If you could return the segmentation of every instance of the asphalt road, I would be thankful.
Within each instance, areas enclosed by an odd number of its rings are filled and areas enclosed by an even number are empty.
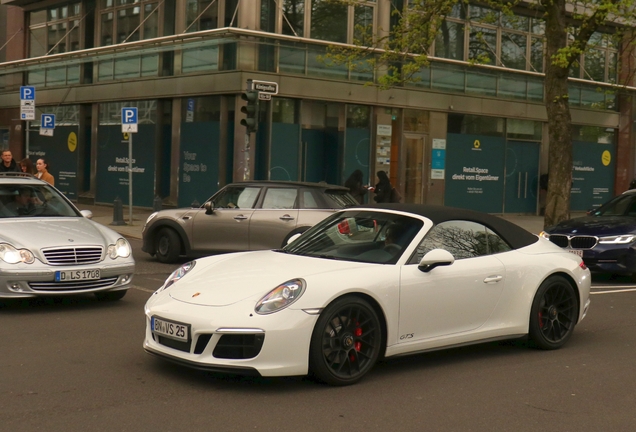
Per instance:
[[[145,301],[176,266],[160,264],[139,252],[140,241],[132,240],[138,267],[133,288],[121,302],[101,303],[90,297],[0,302],[0,431],[110,431],[418,431],[633,431],[636,420],[634,385],[636,369],[632,367],[636,353],[636,287],[628,280],[596,279],[590,314],[578,327],[565,349],[548,352],[531,349],[522,342],[490,343],[393,359],[378,364],[360,384],[343,388],[332,388],[301,377],[268,379],[212,374],[181,368],[146,355],[142,348]]]

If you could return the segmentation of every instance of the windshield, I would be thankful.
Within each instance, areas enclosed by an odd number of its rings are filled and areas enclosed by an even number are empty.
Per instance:
[[[352,210],[335,214],[326,219],[306,232],[299,238],[285,247],[282,251],[288,253],[305,256],[360,262],[382,264],[395,264],[424,224],[421,220],[406,216],[390,213],[367,211],[356,211]]]
[[[636,216],[636,195],[632,194],[618,196],[591,213],[595,216]]]
[[[0,186],[0,218],[48,217],[76,217],[81,215],[59,192],[47,184],[26,185],[5,184]]]

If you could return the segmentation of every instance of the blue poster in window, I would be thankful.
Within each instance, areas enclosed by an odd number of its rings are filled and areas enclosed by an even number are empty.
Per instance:
[[[446,150],[444,149],[433,149],[432,151],[431,166],[432,169],[445,169],[445,156]]]

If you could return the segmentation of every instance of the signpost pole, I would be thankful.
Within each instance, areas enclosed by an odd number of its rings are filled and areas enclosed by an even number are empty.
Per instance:
[[[133,133],[129,133],[128,146],[128,155],[129,163],[128,161],[129,181],[129,225],[132,226],[133,224],[133,211],[132,207],[133,199],[133,162],[132,164],[133,158]]]
[[[30,131],[30,121],[26,121],[25,130],[25,152],[27,159],[29,156],[29,149],[30,137],[29,139]]]
[[[243,180],[246,181],[250,179],[250,167],[249,165],[250,161],[249,157],[250,149],[250,133],[246,131],[245,135],[244,154],[244,171]]]

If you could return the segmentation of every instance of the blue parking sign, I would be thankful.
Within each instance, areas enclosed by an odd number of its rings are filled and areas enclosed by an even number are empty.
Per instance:
[[[41,117],[41,128],[46,129],[54,129],[55,127],[55,115],[53,114],[42,114]]]
[[[35,100],[35,87],[33,86],[21,86],[20,89],[20,99],[23,100]]]
[[[121,115],[122,133],[136,133],[137,131],[138,115],[138,111],[136,107],[128,107],[122,108]]]

